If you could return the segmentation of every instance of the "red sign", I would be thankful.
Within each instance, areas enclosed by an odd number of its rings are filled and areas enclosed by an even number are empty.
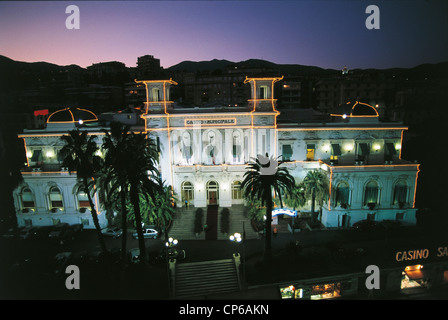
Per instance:
[[[40,115],[44,116],[49,114],[49,113],[48,109],[45,109],[41,110],[35,110],[34,112],[34,116],[38,116]]]

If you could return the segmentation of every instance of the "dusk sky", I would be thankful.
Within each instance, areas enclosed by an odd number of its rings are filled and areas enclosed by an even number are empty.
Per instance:
[[[160,59],[162,66],[166,68],[186,60],[195,61],[225,59],[236,62],[254,58],[284,64],[298,64],[340,69],[346,65],[351,69],[362,68],[412,67],[424,63],[436,63],[448,60],[448,0],[329,1],[292,0],[288,1],[100,1],[63,2],[55,1],[42,2],[36,1],[0,2],[0,54],[15,60],[30,62],[42,61],[63,65],[76,64],[84,68],[94,63],[119,60],[129,67],[136,66],[137,57],[148,54]],[[80,30],[68,30],[64,23],[69,15],[65,12],[66,6],[76,4],[80,11]],[[380,30],[367,30],[365,23],[370,14],[366,13],[367,5],[376,4],[380,10]]]

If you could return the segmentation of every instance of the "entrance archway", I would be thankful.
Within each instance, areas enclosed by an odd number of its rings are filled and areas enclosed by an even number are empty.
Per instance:
[[[206,188],[207,194],[207,204],[212,205],[218,205],[219,203],[219,185],[216,181],[210,180],[212,181],[207,182]]]

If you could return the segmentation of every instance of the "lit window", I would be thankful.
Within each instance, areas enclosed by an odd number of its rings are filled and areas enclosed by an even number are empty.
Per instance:
[[[331,144],[331,153],[330,160],[336,163],[337,163],[339,156],[341,156],[341,152],[340,145],[338,144]]]
[[[241,181],[234,181],[232,184],[232,199],[242,199]]]
[[[185,201],[191,202],[190,201],[194,200],[194,190],[193,186],[191,182],[186,181],[182,183],[181,190],[182,200],[183,204]]]
[[[407,199],[407,191],[408,189],[405,181],[401,180],[399,180],[395,185],[394,189],[393,198],[393,204],[402,206],[406,203]]]
[[[373,207],[378,204],[378,200],[379,190],[377,182],[372,180],[373,181],[368,182],[365,188],[364,201],[364,205],[366,205],[370,207]]]
[[[90,208],[90,204],[87,193],[83,187],[79,188],[77,195],[78,205],[78,207],[79,209],[84,208]]]
[[[259,99],[269,99],[268,86],[260,86],[259,91]]]
[[[307,144],[307,149],[306,160],[309,161],[310,161],[314,160],[315,146],[315,144]]]
[[[51,187],[49,194],[50,208],[51,209],[55,209],[60,208],[58,209],[63,209],[63,201],[62,194],[58,187]]]
[[[22,207],[24,209],[29,209],[34,210],[35,208],[34,196],[29,188],[24,188],[21,193]]]
[[[350,193],[349,185],[345,182],[341,182],[337,185],[336,189],[335,204],[337,206],[346,207],[349,203],[349,191]]]

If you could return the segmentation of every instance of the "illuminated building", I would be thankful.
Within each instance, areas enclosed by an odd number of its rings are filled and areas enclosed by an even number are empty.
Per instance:
[[[37,130],[26,130],[18,137],[24,139],[27,162],[27,166],[22,173],[24,181],[14,192],[13,196],[17,214],[18,226],[33,226],[52,225],[60,223],[83,224],[85,228],[94,228],[88,199],[84,189],[74,173],[70,174],[67,168],[62,167],[62,157],[61,150],[65,144],[59,137],[78,127],[101,137],[100,129],[97,125],[98,118],[90,111],[78,108],[67,108],[56,111],[48,116],[46,128]],[[99,201],[98,196],[94,195],[93,200],[97,208],[100,225],[107,226],[104,208],[98,207]],[[101,144],[100,137],[96,143]]]
[[[399,220],[406,224],[416,224],[415,196],[419,168],[418,164],[401,159],[402,136],[406,128],[401,123],[380,122],[376,107],[356,101],[339,106],[325,121],[315,120],[310,122],[300,118],[301,113],[291,110],[283,114],[276,109],[277,102],[274,98],[274,84],[284,77],[246,78],[242,83],[250,88],[251,97],[245,106],[236,106],[205,108],[178,108],[170,97],[170,88],[178,83],[172,80],[155,80],[135,81],[146,88],[146,99],[142,116],[144,127],[133,127],[137,131],[145,130],[157,143],[160,148],[159,169],[167,185],[172,185],[181,206],[187,201],[190,206],[199,207],[215,204],[224,207],[244,204],[240,187],[248,162],[259,154],[268,154],[276,157],[281,156],[296,181],[301,181],[309,170],[323,170],[328,176],[331,185],[328,199],[323,203],[320,220],[327,227],[348,227],[361,220]],[[59,169],[51,172],[45,168],[53,164],[57,165],[56,156],[61,147],[59,137],[77,125],[76,118],[66,123],[55,122],[56,113],[49,117],[46,129],[29,131],[19,136],[25,139],[31,171],[24,173],[25,182],[14,194],[19,224],[47,224],[56,217],[51,211],[51,195],[53,183],[63,192],[64,214],[58,214],[62,222],[67,222],[69,212],[80,223],[80,204],[75,176]],[[100,126],[83,126],[94,134],[100,134]],[[54,160],[45,156],[49,147],[53,148]],[[309,212],[309,205],[299,210],[303,213]],[[104,225],[106,221],[100,210],[100,221]]]

